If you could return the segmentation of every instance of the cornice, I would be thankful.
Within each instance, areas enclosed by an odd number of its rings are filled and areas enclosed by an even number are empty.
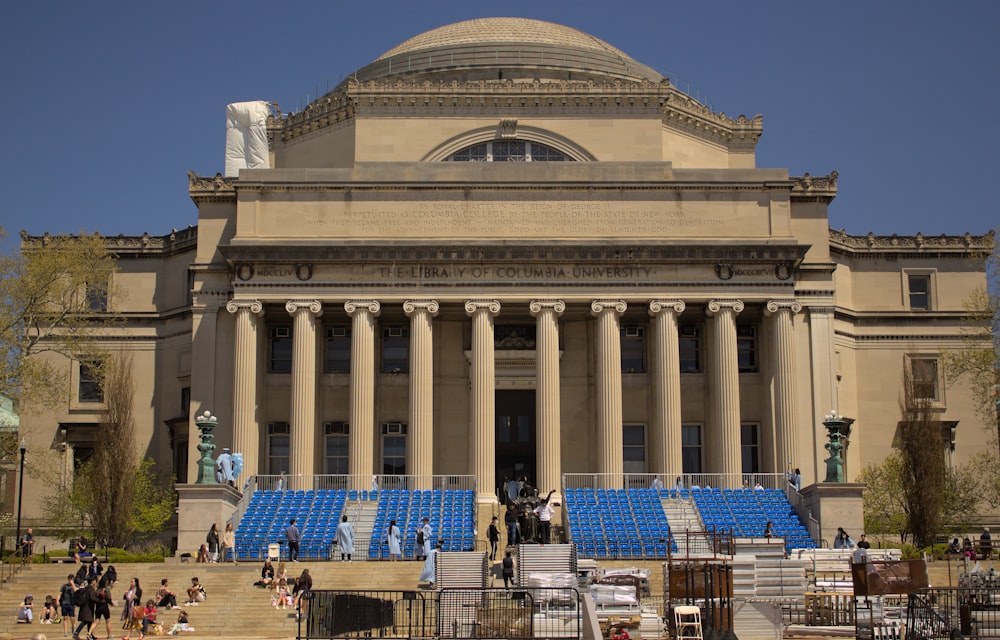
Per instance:
[[[188,171],[189,185],[189,195],[196,204],[200,204],[212,202],[236,202],[235,186],[236,178],[225,177],[218,173],[213,177],[201,176],[192,171]]]
[[[173,229],[171,233],[160,236],[153,236],[146,232],[139,236],[127,236],[123,234],[116,236],[102,236],[107,250],[118,258],[157,257],[168,256],[196,248],[198,227],[190,226],[181,230]],[[63,240],[80,237],[75,235],[60,235],[54,236],[48,233],[39,236],[29,235],[23,230],[20,235],[23,248],[46,248],[53,240]]]
[[[911,236],[867,234],[863,236],[848,235],[844,230],[829,229],[830,251],[847,255],[858,255],[875,253],[884,255],[909,253],[918,254],[959,254],[963,256],[973,253],[989,253],[994,249],[995,231],[982,235],[973,235],[968,232],[960,236],[942,234],[938,236],[924,236],[921,232]]]
[[[808,202],[829,203],[837,196],[837,180],[839,175],[838,171],[833,171],[825,176],[813,176],[807,173],[800,177],[789,176],[789,180],[793,183],[790,198],[795,202]]]

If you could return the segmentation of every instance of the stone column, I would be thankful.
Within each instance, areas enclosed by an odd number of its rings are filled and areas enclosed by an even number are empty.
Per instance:
[[[540,491],[546,493],[554,488],[561,495],[560,387],[559,340],[558,318],[565,310],[564,300],[532,300],[529,308],[536,321],[536,422],[537,484]]]
[[[322,315],[322,304],[316,300],[289,300],[284,307],[293,319],[293,342],[290,419],[290,453],[289,474],[291,487],[297,489],[311,489],[314,471],[316,431],[316,356],[317,352],[316,333],[316,319]]]
[[[708,316],[714,318],[713,343],[713,363],[709,380],[713,419],[710,430],[710,439],[715,442],[714,455],[709,470],[726,474],[742,474],[741,447],[741,428],[737,339],[735,318],[745,308],[741,300],[711,300],[706,309]],[[736,487],[742,486],[737,476],[733,475],[725,481],[725,486]]]
[[[213,295],[196,294],[195,305],[192,309],[191,397],[188,433],[188,483],[195,484],[198,472],[198,464],[201,454],[196,447],[200,442],[194,418],[206,409],[212,410],[215,401],[217,380],[215,355],[217,345],[219,308],[225,304],[225,300],[217,300]]]
[[[416,477],[414,489],[431,489],[431,477],[434,471],[433,460],[434,413],[433,408],[434,377],[433,364],[433,318],[438,313],[439,305],[436,300],[406,300],[402,306],[410,321],[409,384],[409,420],[407,444],[407,473]]]
[[[375,417],[374,411],[375,375],[375,336],[374,321],[380,313],[380,302],[373,300],[352,300],[345,302],[344,309],[352,320],[350,377],[349,470],[353,490],[369,489],[371,485],[371,476],[374,472]]]
[[[824,416],[831,412],[836,413],[839,407],[836,383],[836,369],[834,339],[834,308],[830,306],[808,306],[809,334],[812,366],[811,373],[813,393],[812,416],[812,424],[819,425],[823,422]],[[825,450],[826,434],[824,430],[815,426],[812,431],[814,440],[813,445],[814,457],[811,475],[805,464],[801,467],[803,474],[803,486],[825,478]]]
[[[773,411],[775,452],[776,458],[774,471],[779,472],[787,466],[802,466],[798,459],[797,444],[795,436],[796,404],[796,394],[795,383],[797,376],[795,366],[793,331],[793,316],[803,308],[799,302],[792,300],[771,300],[766,304],[765,315],[770,317],[773,329],[772,350],[772,368],[774,372]]]
[[[495,453],[495,365],[494,342],[494,317],[499,313],[501,306],[497,300],[473,300],[465,301],[466,314],[472,318],[472,343],[470,380],[471,384],[471,410],[473,471],[477,481],[477,502],[496,502]]]
[[[619,488],[623,486],[623,474],[621,359],[620,317],[628,308],[623,300],[594,300],[591,305],[592,314],[596,317],[596,383],[598,472],[605,474],[605,486]]]
[[[651,416],[650,443],[652,473],[667,474],[664,485],[671,486],[673,477],[681,475],[683,470],[682,455],[682,432],[678,316],[686,309],[685,301],[670,299],[650,301],[648,314],[652,317],[652,344],[653,410]]]
[[[229,313],[236,314],[235,323],[233,412],[233,452],[243,453],[244,466],[241,476],[246,479],[257,474],[259,467],[259,444],[260,436],[256,413],[257,409],[258,353],[257,318],[263,316],[263,304],[256,300],[233,300],[228,302],[226,308]]]

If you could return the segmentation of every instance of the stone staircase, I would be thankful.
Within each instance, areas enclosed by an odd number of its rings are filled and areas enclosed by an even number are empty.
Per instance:
[[[367,551],[377,517],[378,503],[374,500],[355,500],[345,503],[344,512],[348,517],[354,529],[355,547],[356,552],[353,556],[354,561],[368,561]],[[331,554],[331,560],[340,561],[339,550]]]
[[[184,607],[196,632],[181,637],[194,638],[205,636],[288,638],[296,636],[298,629],[294,610],[277,610],[270,606],[270,591],[252,586],[259,579],[261,564],[196,564],[170,562],[158,564],[135,564],[117,565],[119,581],[112,591],[119,606],[112,607],[112,633],[121,632],[121,598],[131,577],[139,577],[144,600],[152,597],[162,578],[168,578],[181,601],[193,575],[206,585],[208,600],[194,607]],[[305,567],[310,570],[315,588],[374,590],[416,589],[422,564],[417,562],[365,562],[343,563],[339,562],[302,562],[288,565],[289,576],[297,576]],[[46,594],[56,596],[67,575],[75,570],[75,565],[35,565],[0,586],[0,619],[0,633],[7,632],[24,638],[35,632],[44,632],[51,638],[62,637],[62,625],[18,625],[15,620],[17,607],[27,593],[33,594],[36,604],[36,615],[40,617]],[[168,627],[176,620],[176,613],[161,609],[157,618]],[[103,620],[96,635],[105,637]]]
[[[678,547],[675,555],[679,557],[695,558],[712,556],[712,552],[707,540],[703,536],[691,537],[683,535],[685,531],[704,531],[704,524],[697,509],[692,500],[688,498],[661,498],[661,505],[666,515],[674,539]]]

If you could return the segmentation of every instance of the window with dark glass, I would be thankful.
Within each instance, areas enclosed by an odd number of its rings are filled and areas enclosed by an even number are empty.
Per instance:
[[[382,428],[382,450],[383,474],[390,475],[406,475],[406,469],[407,425],[400,423],[383,423]]]
[[[759,430],[759,426],[755,424],[741,424],[741,447],[742,471],[744,474],[753,473],[760,473],[761,469]]]
[[[909,310],[930,310],[930,275],[925,275],[909,274],[907,278],[909,302]]]
[[[646,450],[645,425],[623,425],[623,471],[626,473],[646,473],[647,469],[646,464]]]
[[[382,331],[382,373],[408,373],[409,328],[405,326],[385,326]]]
[[[637,326],[622,326],[620,330],[621,340],[621,370],[625,373],[642,373],[646,371],[646,364],[645,360],[646,346],[644,328]]]
[[[107,283],[87,283],[85,286],[85,293],[87,308],[89,311],[100,312],[108,311],[108,288]]]
[[[272,373],[291,373],[292,367],[292,355],[293,351],[292,330],[290,326],[277,326],[270,329],[270,344],[269,371]]]
[[[267,474],[277,475],[283,472],[287,472],[289,467],[290,443],[290,425],[286,422],[272,422],[267,424]]]
[[[739,372],[743,373],[758,372],[759,370],[757,326],[751,325],[738,324],[736,327],[737,339],[737,351]]]
[[[533,162],[556,161],[572,161],[573,159],[557,149],[540,143],[518,140],[496,140],[483,143],[477,143],[452,154],[445,161],[462,162]]]
[[[190,387],[183,387],[181,390],[180,403],[181,415],[186,416],[190,416],[190,409],[191,391]]]
[[[702,343],[701,326],[697,324],[683,323],[678,327],[679,335],[679,349],[680,371],[683,373],[692,373],[701,372],[701,353]]]
[[[100,362],[79,362],[78,402],[83,403],[99,403],[103,402],[103,391],[100,376]]]
[[[938,362],[936,358],[925,358],[911,357],[910,362],[910,373],[912,382],[914,399],[918,400],[935,402],[939,401],[938,368]]]
[[[682,468],[684,474],[693,474],[702,473],[702,432],[701,425],[690,424],[682,425]]]
[[[536,348],[536,327],[533,325],[499,325],[494,328],[494,347],[498,350],[532,350]]]
[[[324,424],[325,438],[325,474],[341,475],[349,473],[349,425],[344,422],[328,422]]]
[[[325,372],[330,373],[350,373],[351,343],[351,326],[333,326],[326,329],[326,357]]]

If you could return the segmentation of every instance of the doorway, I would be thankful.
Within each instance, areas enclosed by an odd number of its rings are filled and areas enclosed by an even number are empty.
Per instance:
[[[527,477],[529,483],[535,486],[537,481],[536,468],[536,437],[535,412],[536,390],[496,390],[495,395],[495,414],[496,418],[495,431],[496,480],[500,489],[505,479]],[[505,500],[506,493],[502,489],[499,493],[501,501]]]

